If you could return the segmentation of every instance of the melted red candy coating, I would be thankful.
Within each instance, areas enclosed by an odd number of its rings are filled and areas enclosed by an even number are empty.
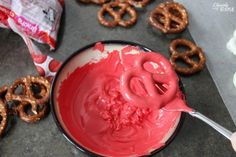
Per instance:
[[[177,76],[165,58],[156,53],[142,53],[136,54],[126,53],[133,49],[125,47],[124,52],[116,50],[109,54],[107,58],[102,59],[96,63],[88,63],[81,67],[79,67],[62,82],[58,99],[59,109],[60,114],[59,118],[62,123],[63,127],[66,131],[75,141],[88,150],[100,155],[121,157],[128,156],[138,156],[147,155],[151,152],[163,146],[173,133],[180,119],[181,112],[177,111],[174,112],[165,110],[176,108],[174,107],[183,102],[182,95],[179,89]],[[165,77],[158,79],[159,74],[165,74]],[[154,89],[152,86],[159,86]],[[162,109],[167,105],[167,109]],[[150,59],[154,57],[159,59]],[[142,101],[141,98],[148,101]]]

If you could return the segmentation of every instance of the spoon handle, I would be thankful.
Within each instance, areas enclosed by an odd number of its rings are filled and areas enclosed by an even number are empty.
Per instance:
[[[209,125],[224,136],[228,139],[231,140],[231,137],[233,133],[220,125],[207,117],[200,113],[196,111],[192,111],[194,112],[189,112],[190,115],[199,119],[203,121]]]

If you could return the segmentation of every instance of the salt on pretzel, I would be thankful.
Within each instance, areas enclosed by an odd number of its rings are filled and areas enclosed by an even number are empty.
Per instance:
[[[50,84],[48,80],[43,77],[40,77],[28,76],[17,80],[12,84],[7,93],[6,98],[9,101],[13,100],[18,101],[20,101],[24,99],[25,98],[29,98],[34,101],[38,104],[42,104],[48,101],[50,93]],[[35,93],[32,88],[33,88],[34,85],[40,87],[40,93],[36,94]],[[15,91],[19,86],[21,86],[23,91],[19,94],[16,94]]]
[[[99,5],[107,3],[107,2],[111,0],[80,0],[81,2],[86,3],[93,3]]]
[[[149,23],[154,27],[160,30],[161,32],[166,33],[179,33],[181,32],[187,27],[188,23],[188,14],[186,10],[183,5],[180,4],[175,2],[166,2],[159,4],[151,13],[149,17]]]
[[[2,136],[7,126],[8,118],[8,110],[7,105],[5,99],[5,95],[8,89],[8,87],[6,86],[4,86],[0,88],[0,136]]]
[[[46,104],[39,104],[41,105],[34,103],[36,102],[29,99],[24,99],[24,100],[20,102],[19,106],[17,107],[17,111],[19,115],[20,118],[24,121],[30,123],[36,122],[42,119],[43,118],[44,118],[48,111],[48,105]],[[31,114],[30,115],[27,111],[27,108],[29,108],[31,112]]]
[[[47,103],[49,99],[50,91],[50,84],[48,80],[43,77],[38,77],[29,76],[21,78],[15,81],[8,90],[8,91],[6,95],[6,100],[9,101],[17,101],[18,103],[17,107],[13,109],[19,116],[21,119],[27,122],[35,122],[43,118],[46,114],[48,110],[48,105]],[[34,86],[40,88],[40,92],[36,93],[33,90]],[[20,85],[22,89],[22,92],[16,94],[16,90]],[[30,115],[27,112],[27,107],[32,111]]]
[[[118,0],[121,2],[129,3],[130,5],[136,8],[142,8],[146,6],[150,1],[151,0]]]
[[[134,24],[137,20],[137,14],[134,8],[132,8],[129,4],[120,2],[119,1],[115,1],[115,2],[108,3],[103,5],[101,9],[99,10],[98,15],[98,19],[101,24],[108,27],[114,27],[118,25],[122,26],[123,27],[128,27]],[[113,20],[109,20],[105,19],[105,15],[106,13],[113,17]],[[126,20],[122,19],[125,14],[129,14],[130,15],[130,19]],[[117,11],[113,9],[118,7],[120,9]]]
[[[170,52],[171,54],[170,61],[175,70],[179,73],[187,75],[193,74],[203,69],[204,66],[206,61],[206,58],[202,50],[192,42],[185,39],[175,39],[177,40],[173,40],[170,45]],[[177,64],[176,62],[177,60],[181,60],[187,64],[190,66],[188,67],[182,67],[178,65]],[[186,47],[190,49],[189,51],[181,52],[180,53],[177,49],[178,46],[182,46]],[[196,56],[200,59],[199,60],[198,62],[193,60],[194,59],[190,58],[194,56]]]

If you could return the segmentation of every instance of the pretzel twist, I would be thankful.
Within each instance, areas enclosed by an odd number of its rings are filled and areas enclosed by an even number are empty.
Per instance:
[[[183,5],[180,4],[175,2],[164,2],[166,3],[162,3],[155,8],[151,13],[149,17],[149,21],[152,26],[160,30],[161,32],[166,33],[179,33],[181,32],[187,27],[188,23],[188,14],[186,10]]]
[[[99,10],[98,15],[98,19],[101,24],[108,27],[114,27],[118,25],[122,26],[123,27],[127,27],[132,25],[136,22],[137,18],[137,14],[136,12],[129,4],[116,1],[114,2],[108,3],[103,5],[101,9]],[[107,13],[114,18],[112,19],[114,20],[106,20],[105,18],[105,14]],[[129,14],[130,15],[130,19],[126,20],[122,19],[125,14]],[[119,9],[118,11],[114,10],[117,6]]]
[[[150,1],[151,0],[118,0],[121,2],[127,3],[136,8],[142,8],[146,6]]]
[[[107,2],[111,0],[80,0],[81,2],[86,3],[93,3],[99,5],[107,3]]]
[[[4,86],[0,88],[0,136],[2,136],[7,126],[8,118],[8,110],[7,105],[5,99],[5,95],[8,89],[8,87],[6,86]]]
[[[6,100],[9,101],[15,101],[19,102],[18,106],[12,109],[14,111],[18,113],[20,118],[25,121],[28,122],[35,122],[43,118],[47,112],[48,111],[48,107],[47,102],[49,98],[50,92],[50,84],[48,80],[42,77],[38,77],[28,76],[23,78],[22,78],[15,81],[8,90],[8,91],[6,95]],[[40,92],[36,94],[33,90],[34,86],[40,87]],[[20,85],[22,88],[22,92],[18,94],[17,95],[16,90]],[[32,114],[28,114],[26,111],[28,106],[32,112]]]
[[[182,74],[186,74],[187,75],[195,73],[203,69],[204,66],[206,61],[205,55],[201,49],[191,42],[185,39],[175,39],[177,40],[173,40],[170,45],[170,50],[171,56],[170,61],[176,71]],[[176,62],[179,58],[181,60],[184,62],[190,66],[188,67],[182,67],[177,65]],[[190,49],[189,51],[181,52],[180,53],[177,49],[178,46],[182,46],[186,47]],[[194,56],[196,56],[200,59],[199,60],[198,62],[193,60],[194,59],[190,58]]]

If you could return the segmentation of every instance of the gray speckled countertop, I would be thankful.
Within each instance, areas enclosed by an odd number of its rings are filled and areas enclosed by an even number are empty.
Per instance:
[[[190,21],[189,30],[195,42],[201,46],[204,50],[208,58],[207,66],[215,82],[224,102],[230,113],[232,118],[236,125],[236,105],[235,107],[236,99],[236,89],[233,84],[233,76],[236,71],[236,56],[232,53],[226,48],[226,44],[230,39],[233,35],[234,30],[236,30],[236,0],[200,0],[195,4],[188,0],[175,0],[181,3],[189,10],[191,10],[190,17]],[[206,20],[210,18],[212,20]]]
[[[92,42],[103,40],[114,39],[126,40],[140,43],[163,54],[168,57],[168,45],[171,40],[178,37],[183,37],[192,40],[191,36],[187,30],[183,33],[175,36],[165,36],[152,29],[147,23],[147,16],[149,11],[157,4],[162,1],[158,0],[153,2],[144,10],[139,12],[138,23],[130,29],[117,28],[113,29],[106,28],[99,25],[96,18],[96,13],[99,7],[92,5],[85,5],[79,4],[74,0],[66,1],[65,14],[63,18],[58,49],[54,52],[49,53],[47,46],[39,45],[41,50],[62,61],[78,49]],[[18,119],[13,119],[11,127],[5,137],[0,140],[0,157],[30,157],[34,156],[39,157],[86,157],[86,155],[79,151],[66,140],[59,131],[54,123],[51,113],[45,119],[35,124],[27,124]],[[172,143],[165,149],[156,155],[158,157],[181,157],[185,156],[192,157],[196,157],[200,156],[205,157],[231,157],[236,156],[232,149],[229,141],[202,122],[187,115],[181,129]],[[189,77],[181,77],[185,90],[189,105],[231,130],[235,130],[235,126],[222,100],[207,68],[206,67],[203,71],[196,75]],[[37,74],[34,66],[26,46],[20,37],[9,30],[4,29],[0,29],[0,84],[10,83],[17,78],[23,76],[30,74]]]

